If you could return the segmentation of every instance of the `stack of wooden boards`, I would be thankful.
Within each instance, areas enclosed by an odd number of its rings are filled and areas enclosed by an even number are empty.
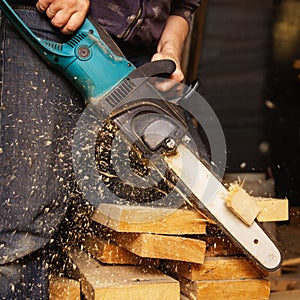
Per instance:
[[[267,274],[252,263],[243,255],[240,249],[233,245],[214,223],[203,214],[195,210],[185,208],[179,209],[171,209],[159,207],[125,206],[106,204],[101,204],[92,216],[92,235],[85,236],[82,249],[74,249],[68,254],[73,264],[73,279],[61,278],[56,277],[51,280],[50,291],[50,299],[79,299],[83,294],[86,299],[133,299],[154,300],[217,299],[269,299],[271,289]],[[268,199],[274,203],[271,207],[278,205],[276,200]],[[265,216],[270,222],[270,215],[265,211]],[[271,211],[273,218],[277,220],[274,210]]]

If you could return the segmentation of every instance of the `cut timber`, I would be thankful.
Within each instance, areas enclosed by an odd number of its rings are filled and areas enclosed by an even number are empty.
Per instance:
[[[170,274],[175,274],[176,278],[178,275],[193,281],[198,280],[222,280],[251,279],[256,279],[261,278],[267,276],[267,273],[262,271],[255,266],[251,263],[245,258],[217,257],[210,257],[205,259],[204,264],[200,264],[180,262],[169,262],[165,265],[166,267],[166,271]]]
[[[281,221],[285,221],[289,219],[289,207],[288,200],[286,199],[277,199],[269,198],[255,197],[253,198],[259,207],[260,207],[260,211],[256,219],[260,222],[270,222]]]
[[[225,300],[223,299],[238,300],[244,299],[251,300],[258,300],[269,299],[270,291],[270,285],[268,281],[263,279],[246,279],[244,280],[219,280],[203,281],[185,282],[181,282],[181,292],[191,299],[204,300]]]
[[[157,266],[159,264],[159,260],[142,258],[127,250],[126,249],[108,241],[103,240],[97,237],[92,237],[87,239],[86,239],[84,247],[91,254],[98,260],[103,263],[110,264],[116,264],[139,265],[144,265],[149,264],[153,266]]]
[[[295,274],[291,273],[292,274],[282,274],[281,276],[277,277],[269,277],[268,279],[270,280],[271,284],[271,291],[282,291],[289,290],[300,289],[300,279],[299,274]]]
[[[206,242],[207,246],[205,257],[225,256],[242,256],[243,254],[242,250],[238,247],[233,244],[226,236],[210,236],[208,237],[203,237],[203,240]]]
[[[232,184],[229,188],[229,193],[227,197],[226,198],[226,204],[229,209],[247,225],[251,225],[254,221],[258,215],[260,211],[260,207],[256,204],[256,202],[242,187],[237,184]]]
[[[63,277],[57,276],[51,276],[49,284],[49,300],[80,300],[80,285],[79,281]]]
[[[269,300],[299,300],[300,298],[300,290],[289,290],[291,291],[274,292],[271,293],[270,296]]]
[[[283,261],[282,266],[282,267],[289,266],[300,265],[300,257],[296,257],[294,258],[290,258]]]
[[[180,295],[180,300],[190,300],[190,298],[187,298],[185,295],[181,294]]]
[[[150,234],[144,234],[123,233],[121,234],[116,234],[113,238],[120,246],[141,257],[156,258],[165,259],[186,261],[188,262],[203,263],[206,249],[206,243],[201,240],[176,236],[169,236]]]
[[[172,209],[156,207],[158,208],[135,206],[116,205],[108,204],[100,204],[91,218],[96,222],[106,226],[119,232],[135,232],[146,233],[169,234],[205,234],[208,218],[204,215],[193,210],[183,209]]]
[[[168,300],[170,299],[179,300],[180,294],[179,283],[172,278],[154,269],[145,269],[135,266],[121,266],[103,265],[90,257],[89,255],[81,251],[73,251],[69,254],[71,259],[78,269],[81,275],[81,285],[82,291],[87,300],[95,299],[96,300],[117,300],[122,299],[141,300]]]

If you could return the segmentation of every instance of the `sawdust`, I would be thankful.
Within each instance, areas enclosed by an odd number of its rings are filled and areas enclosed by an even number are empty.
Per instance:
[[[147,203],[156,201],[167,195],[172,189],[176,179],[167,169],[163,178],[152,169],[148,159],[146,158],[136,144],[128,146],[122,139],[122,137],[117,135],[119,130],[117,126],[112,120],[106,121],[98,135],[97,143],[95,147],[96,151],[96,163],[98,168],[99,174],[101,174],[102,180],[113,193],[119,197],[134,203]]]

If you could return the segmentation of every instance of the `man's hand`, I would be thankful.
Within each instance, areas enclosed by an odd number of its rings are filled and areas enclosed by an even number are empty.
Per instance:
[[[174,72],[170,77],[173,81],[160,82],[157,88],[162,91],[166,91],[173,87],[176,83],[175,81],[179,82],[183,81],[184,77],[180,62],[181,58],[182,50],[183,46],[189,30],[189,26],[185,19],[179,16],[172,15],[168,17],[166,25],[159,42],[157,49],[157,53],[153,56],[151,60],[154,61],[164,59],[169,59],[175,62],[176,66],[176,70]]]
[[[161,80],[157,83],[156,88],[162,92],[166,92],[170,90],[172,88],[177,85],[178,82],[182,82],[184,78],[184,76],[183,72],[181,68],[180,62],[177,56],[175,55],[170,51],[169,52],[165,51],[167,52],[161,52],[154,54],[151,60],[152,61],[167,59],[171,60],[175,62],[176,68],[174,72],[170,75],[169,79],[172,79],[170,80]]]
[[[90,1],[88,0],[38,0],[36,7],[39,12],[44,13],[51,19],[51,23],[56,27],[60,28],[61,32],[65,34],[71,34],[75,32],[82,24],[88,12]]]
[[[176,55],[171,51],[164,51],[154,54],[151,60],[151,61],[155,61],[159,60],[168,59],[174,61],[176,66],[176,70],[171,74],[170,79],[172,79],[179,82],[183,81],[184,77],[183,71],[182,71],[179,59],[177,55]]]

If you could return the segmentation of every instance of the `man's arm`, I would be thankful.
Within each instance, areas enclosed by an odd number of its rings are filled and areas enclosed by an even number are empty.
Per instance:
[[[38,0],[36,7],[38,11],[46,13],[49,18],[51,19],[51,23],[56,27],[60,28],[62,33],[69,34],[73,33],[81,26],[84,21],[89,9],[90,1],[88,0]]]
[[[164,59],[170,59],[174,61],[176,65],[176,71],[171,75],[170,79],[181,82],[184,78],[183,72],[181,68],[181,56],[185,40],[188,34],[189,28],[189,24],[185,19],[180,16],[174,15],[169,16],[164,30],[158,44],[157,49],[157,53],[152,57],[152,61]]]
[[[181,82],[185,78],[180,65],[181,56],[184,44],[188,34],[190,25],[192,18],[193,13],[197,10],[200,5],[201,0],[172,0],[170,15],[158,45],[157,49],[157,53],[153,56],[152,60],[164,59],[172,59],[176,64],[176,71],[172,74],[171,79]]]

